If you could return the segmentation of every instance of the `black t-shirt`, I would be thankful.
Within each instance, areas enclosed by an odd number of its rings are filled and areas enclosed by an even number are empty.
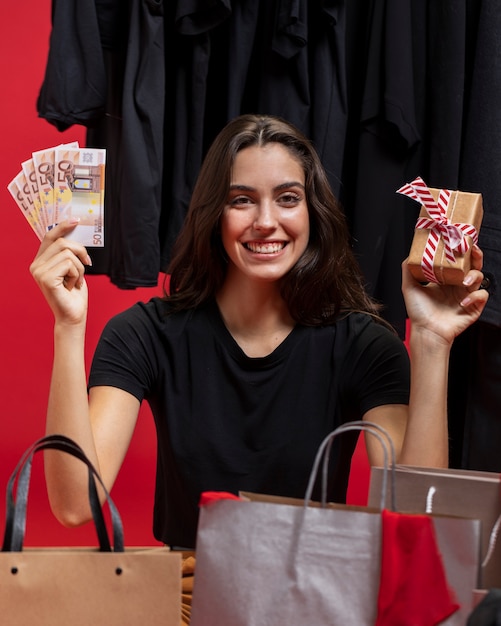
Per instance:
[[[339,424],[361,418],[367,410],[382,404],[409,403],[409,361],[405,347],[399,338],[366,314],[352,314],[334,325],[321,328],[297,325],[288,336],[270,355],[260,358],[247,357],[226,328],[214,301],[189,312],[168,315],[168,304],[160,298],[154,298],[147,303],[138,303],[108,322],[95,353],[88,386],[106,385],[118,387],[149,403],[155,420],[158,439],[154,524],[155,537],[169,545],[187,547],[195,546],[199,496],[202,491],[246,491],[294,497],[304,496],[315,453],[323,439]],[[334,501],[345,501],[351,456],[358,436],[345,434],[333,445],[332,476],[328,497]]]

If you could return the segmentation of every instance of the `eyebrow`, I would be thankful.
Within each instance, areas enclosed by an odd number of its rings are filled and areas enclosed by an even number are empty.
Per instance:
[[[301,183],[297,181],[291,181],[282,183],[274,188],[275,191],[279,191],[283,189],[288,189],[294,187],[298,187],[304,190],[305,186]],[[240,184],[233,184],[229,187],[230,191],[234,190],[243,191],[254,191],[255,188]]]

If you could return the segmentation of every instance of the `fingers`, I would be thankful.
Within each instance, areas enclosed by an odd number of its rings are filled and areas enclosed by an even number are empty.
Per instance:
[[[60,242],[60,245],[72,250],[75,255],[79,258],[84,265],[93,265],[85,247],[67,237],[79,222],[78,217],[77,219],[65,220],[47,232],[43,240],[42,241],[37,254],[35,260],[44,255],[47,249],[51,247],[55,243],[62,238],[64,238],[64,242]]]
[[[461,316],[463,327],[467,321],[471,323],[479,317],[484,309],[489,297],[489,293],[484,287],[485,276],[482,271],[483,259],[483,252],[475,245],[471,255],[471,268],[465,275],[461,285],[447,285],[435,283],[422,284],[414,278],[405,259],[402,264],[402,288],[408,312],[410,317],[414,316],[426,323],[433,321],[439,313],[443,315],[447,310],[454,315],[458,310],[458,304],[462,310]]]
[[[402,280],[402,288],[404,291],[408,288],[415,286],[420,286],[419,281],[414,277],[409,268],[407,257],[401,264],[402,274],[401,272]]]
[[[471,250],[471,264],[474,269],[481,270],[483,266],[483,252],[476,243],[474,244]]]
[[[485,277],[481,270],[483,266],[483,252],[476,244],[472,247],[470,260],[472,269],[466,274],[462,284],[469,289],[470,292],[481,288]]]
[[[66,220],[52,229],[45,235],[38,252],[30,267],[31,274],[44,291],[49,288],[63,286],[68,289],[81,286],[85,270],[85,265],[91,265],[92,263],[85,246],[64,237],[74,229],[78,221]]]
[[[485,287],[484,289],[484,282],[485,278],[483,273],[477,270],[470,270],[462,283],[467,287],[468,294],[461,300],[460,305],[464,308],[477,309],[480,314],[484,308],[489,298],[489,293]]]
[[[463,281],[463,285],[470,291],[474,291],[480,289],[484,280],[484,275],[482,271],[478,270],[472,269],[465,276]]]
[[[65,220],[57,225],[45,234],[35,258],[37,258],[43,254],[50,246],[60,238],[66,238],[79,223],[79,218],[74,218]],[[92,265],[91,261],[84,246],[80,245],[68,238],[67,241],[74,250],[75,254],[80,257],[83,264],[87,265]]]
[[[487,289],[490,281],[485,276],[482,271],[483,263],[483,251],[476,245],[474,245],[471,254],[471,268],[465,275],[462,284],[470,292]],[[418,280],[414,278],[408,267],[407,258],[402,263],[402,285],[403,289],[413,286],[419,286],[421,285]]]
[[[480,289],[471,293],[470,293],[460,302],[460,306],[464,309],[477,314],[477,318],[481,314],[487,302],[489,297],[489,293],[484,289]]]

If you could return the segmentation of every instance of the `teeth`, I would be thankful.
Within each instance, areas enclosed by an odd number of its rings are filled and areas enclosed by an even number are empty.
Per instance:
[[[263,243],[256,243],[250,242],[245,245],[250,251],[258,253],[269,254],[278,252],[282,250],[285,244],[277,242]]]

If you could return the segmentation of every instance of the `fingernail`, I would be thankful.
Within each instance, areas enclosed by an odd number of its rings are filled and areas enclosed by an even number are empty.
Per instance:
[[[468,276],[467,275],[463,281],[463,284],[467,286],[472,284],[473,282],[473,277],[469,275]]]
[[[89,255],[87,255],[86,258],[86,265],[91,266],[92,266],[92,261]]]
[[[68,221],[69,221],[70,224],[76,224],[80,222],[80,217],[75,216],[73,217],[74,216],[70,217]]]
[[[472,301],[470,296],[465,297],[460,303],[460,306],[464,307],[471,303],[471,301]]]

